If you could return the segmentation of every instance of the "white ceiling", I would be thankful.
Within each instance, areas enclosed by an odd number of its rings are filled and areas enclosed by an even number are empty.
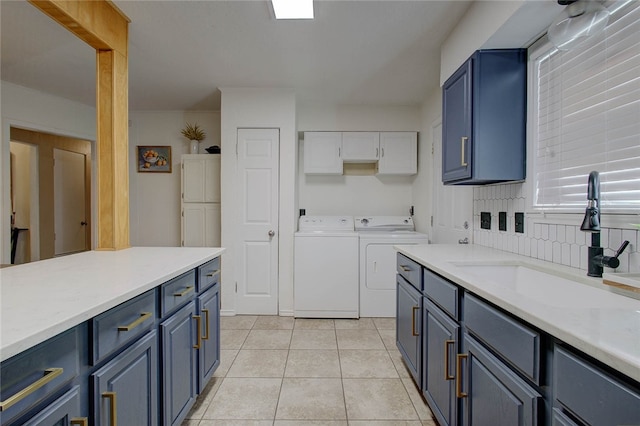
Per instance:
[[[116,0],[115,4],[131,19],[129,38],[129,110],[216,110],[220,108],[220,87],[271,87],[294,88],[299,103],[365,104],[370,105],[419,105],[439,83],[440,61],[440,45],[469,6],[470,1],[400,0],[354,1],[316,0],[314,21],[275,21],[269,2],[263,0],[191,1]],[[1,0],[1,79],[92,105],[95,104],[95,52],[25,1]]]

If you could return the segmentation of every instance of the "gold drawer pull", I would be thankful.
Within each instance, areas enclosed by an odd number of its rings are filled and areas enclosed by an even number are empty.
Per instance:
[[[173,296],[178,297],[182,297],[194,290],[194,286],[188,286],[181,292],[174,293]]]
[[[70,426],[88,426],[88,419],[85,417],[81,418],[74,418],[70,419]]]
[[[449,347],[455,344],[455,340],[446,340],[445,342],[445,346],[444,351],[445,361],[444,366],[445,372],[444,376],[445,380],[452,380],[456,377],[454,376],[449,374],[450,367],[449,362],[450,355],[449,352]]]
[[[195,349],[200,349],[201,347],[202,336],[201,335],[201,316],[197,315],[193,315],[193,319],[197,320],[196,321],[197,335],[197,343],[192,347]]]
[[[462,391],[462,382],[461,377],[462,363],[462,359],[468,358],[468,354],[457,354],[456,365],[456,398],[464,398],[468,396],[468,394]]]
[[[415,314],[418,309],[420,309],[420,307],[418,306],[413,306],[412,309],[412,336],[419,336],[419,334],[416,330],[415,323]]]
[[[461,140],[461,166],[465,167],[468,166],[468,165],[465,158],[465,146],[468,139],[468,137],[462,137]]]
[[[33,393],[63,373],[63,368],[50,368],[45,370],[44,371],[44,376],[16,393],[5,400],[0,402],[0,412],[4,411]]]
[[[123,326],[118,326],[117,330],[120,331],[130,331],[138,326],[148,319],[153,315],[151,312],[144,312],[140,314],[140,317],[131,323],[127,325]]]
[[[203,309],[201,310],[204,314],[205,330],[205,334],[202,339],[204,340],[208,340],[210,338],[209,315],[209,310],[207,309]]]
[[[410,272],[412,269],[407,265],[399,265],[401,269],[405,272]]]
[[[117,426],[117,410],[116,401],[117,397],[115,392],[103,392],[101,397],[108,399],[110,402],[110,425],[113,426]]]
[[[220,269],[217,269],[212,272],[206,274],[207,277],[212,277],[220,273]]]

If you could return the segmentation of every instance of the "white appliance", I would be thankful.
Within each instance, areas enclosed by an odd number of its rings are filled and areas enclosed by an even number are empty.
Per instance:
[[[299,220],[299,229],[294,238],[294,316],[316,318],[359,318],[358,303],[358,235],[354,229],[354,219],[350,216],[301,216]]]
[[[369,216],[355,218],[355,228],[359,235],[359,287],[360,315],[364,317],[396,317],[396,262],[397,252],[392,246],[402,244],[428,244],[428,235],[416,232],[412,218],[407,216]]]

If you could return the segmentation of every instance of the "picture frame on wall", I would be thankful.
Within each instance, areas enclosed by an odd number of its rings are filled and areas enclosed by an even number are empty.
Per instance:
[[[171,146],[137,146],[137,171],[141,173],[149,173],[153,172],[168,173],[172,173]]]

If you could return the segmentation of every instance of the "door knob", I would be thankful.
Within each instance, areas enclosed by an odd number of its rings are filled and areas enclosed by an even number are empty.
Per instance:
[[[268,233],[269,237],[273,237],[275,236],[275,232],[274,230],[270,230]]]

